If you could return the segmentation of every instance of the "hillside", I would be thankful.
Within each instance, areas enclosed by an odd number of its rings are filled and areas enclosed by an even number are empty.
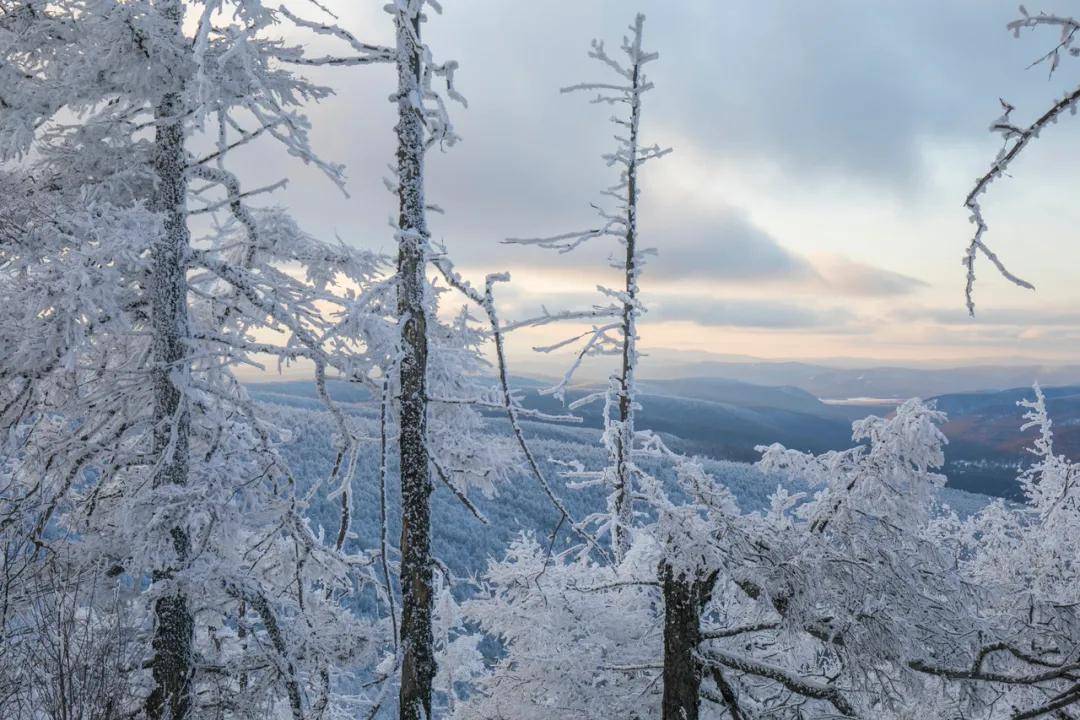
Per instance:
[[[1019,400],[1034,397],[1030,386],[994,392],[949,394],[937,397],[938,407],[950,416],[944,430],[951,442],[947,451],[950,482],[956,487],[1019,499],[1019,492],[1015,479],[1018,469],[1031,458],[1026,449],[1034,439],[1034,429],[1021,433],[1023,409],[1016,405]],[[1055,450],[1071,458],[1080,457],[1080,386],[1044,388],[1055,435]]]
[[[641,425],[665,433],[672,444],[705,455],[705,469],[731,489],[744,511],[764,510],[769,496],[780,483],[795,491],[808,490],[802,484],[764,473],[745,462],[736,462],[724,454],[729,448],[740,457],[754,458],[753,444],[778,440],[813,450],[850,446],[850,426],[825,404],[817,410],[830,416],[813,415],[814,406],[804,395],[791,389],[764,389],[753,398],[778,403],[785,397],[802,408],[747,407],[708,399],[693,399],[644,393]],[[490,524],[481,524],[440,484],[433,497],[435,544],[439,557],[458,573],[478,571],[487,557],[499,557],[509,541],[522,530],[546,537],[557,523],[557,516],[533,478],[519,472],[491,498],[474,498]],[[276,424],[291,431],[292,439],[282,448],[301,482],[308,485],[328,476],[333,458],[330,441],[331,420],[314,399],[310,382],[278,382],[249,385],[249,393],[267,409]],[[596,410],[586,413],[584,427],[531,422],[523,424],[545,473],[575,515],[581,518],[603,507],[603,490],[566,490],[553,460],[574,458],[595,469],[606,461],[600,445]],[[362,448],[354,494],[352,530],[358,545],[369,547],[377,543],[378,507],[377,449],[374,443]],[[341,383],[331,383],[331,392],[349,413],[370,424],[369,434],[376,436],[375,413],[363,389]],[[986,497],[946,488],[941,500],[964,515],[985,504]],[[328,533],[335,531],[339,512],[335,501],[312,508],[312,519]],[[701,396],[730,399],[751,389],[720,384],[703,386]],[[493,433],[506,434],[505,420],[493,416],[489,422]],[[649,469],[667,481],[671,480],[665,468],[653,465]],[[392,538],[401,532],[392,510],[390,532]],[[396,508],[400,501],[392,481],[389,502]],[[390,457],[390,477],[396,476],[396,458]],[[563,529],[558,547],[572,541]],[[510,464],[520,464],[520,458],[509,457]]]
[[[755,446],[777,442],[793,448],[816,453],[851,447],[851,421],[871,414],[886,415],[892,411],[893,405],[832,405],[821,402],[811,393],[793,386],[767,387],[714,377],[641,381],[638,427],[662,433],[681,451],[720,460],[752,463],[758,456]],[[1030,389],[1021,388],[1001,391],[946,394],[934,399],[948,415],[945,473],[950,487],[976,493],[1019,499],[1016,475],[1027,454],[1023,450],[1031,440],[1029,434],[1019,433],[1022,413],[1015,401],[1031,395]],[[1058,450],[1074,457],[1080,454],[1080,386],[1047,389],[1047,398],[1058,435]],[[321,406],[306,381],[250,384],[249,390],[256,399],[280,405],[317,411]],[[576,442],[602,428],[601,407],[597,404],[576,411],[583,421],[579,426],[535,422],[534,431],[547,437]],[[332,383],[333,394],[356,415],[375,417],[366,391],[354,385]],[[556,399],[536,393],[543,384],[531,379],[517,379],[527,406],[556,414],[566,411]],[[576,388],[567,392],[568,404],[597,388]],[[499,413],[491,414],[493,422],[499,420]]]
[[[686,450],[718,458],[753,462],[757,456],[754,446],[775,442],[806,451],[818,452],[851,446],[850,421],[872,414],[888,415],[895,404],[836,405],[823,403],[813,394],[798,386],[769,387],[720,378],[688,378],[642,381],[642,409],[639,426],[680,437]],[[945,470],[949,487],[1017,500],[1020,496],[1016,475],[1030,457],[1026,451],[1033,434],[1020,432],[1023,411],[1016,404],[1019,399],[1033,397],[1030,385],[1001,390],[955,392],[932,397],[949,418],[943,429],[948,439]],[[1080,385],[1045,389],[1048,408],[1054,423],[1057,450],[1072,458],[1080,457]],[[584,412],[588,425],[599,428],[599,409]],[[931,371],[914,371],[911,377],[931,378],[935,385],[942,380]],[[559,407],[553,402],[530,401],[551,411]],[[569,398],[579,397],[581,392],[567,394]]]
[[[920,368],[889,366],[876,366],[851,368],[799,362],[755,361],[701,361],[666,363],[649,369],[653,376],[672,380],[703,377],[718,378],[765,386],[795,386],[819,398],[841,399],[854,398],[888,398],[929,397],[950,393],[983,392],[1010,388],[1029,387],[1036,380],[1046,386],[1068,386],[1080,384],[1080,366],[1018,365],[981,365],[941,368]]]
[[[683,451],[726,460],[752,461],[757,459],[756,445],[778,442],[805,451],[819,452],[850,446],[850,421],[874,412],[885,413],[892,407],[873,408],[836,406],[823,403],[809,393],[794,387],[766,387],[712,378],[645,382],[640,383],[638,427],[672,435]],[[315,410],[320,407],[307,381],[284,381],[251,384],[248,389],[256,399]],[[544,385],[532,379],[519,378],[514,381],[523,394],[525,406],[554,414],[565,413],[564,405],[552,397],[539,395],[536,391]],[[370,399],[364,389],[354,385],[332,383],[333,395],[341,402],[358,404],[353,410],[361,414],[373,411],[365,405]],[[581,428],[599,429],[602,425],[601,406],[594,403],[575,412],[582,418]],[[595,386],[568,390],[565,402],[570,403],[593,391]]]

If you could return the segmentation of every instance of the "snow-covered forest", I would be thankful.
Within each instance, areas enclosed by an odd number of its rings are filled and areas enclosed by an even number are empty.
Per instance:
[[[546,88],[525,77],[510,93],[568,94],[584,128],[590,103],[610,116],[605,152],[576,162],[597,165],[608,180],[579,202],[594,213],[585,228],[544,225],[522,216],[485,250],[486,266],[458,261],[427,171],[447,154],[470,152],[454,128],[467,106],[468,71],[431,38],[458,2],[389,0],[367,28],[334,3],[264,3],[260,0],[0,0],[0,720],[699,719],[1080,719],[1080,463],[1070,459],[1073,418],[1054,419],[1065,393],[1033,384],[1005,415],[1023,459],[946,457],[953,426],[967,443],[977,422],[950,423],[944,398],[879,399],[873,413],[785,388],[704,383],[650,384],[659,364],[649,351],[649,284],[662,279],[666,237],[646,231],[658,170],[683,151],[658,121],[654,77],[668,50],[649,35],[652,21],[628,7],[579,55],[581,79]],[[357,75],[376,81],[395,118],[381,132],[344,139],[379,150],[395,210],[382,237],[324,236],[306,229],[282,198],[289,176],[250,180],[250,152],[317,173],[327,195],[369,192],[320,141],[331,133],[310,112]],[[1009,286],[983,288],[976,271],[1034,290],[1009,268],[1023,248],[989,232],[995,201],[1020,182],[1009,173],[1076,113],[1080,88],[1043,107],[1004,107],[991,126],[1002,146],[951,199],[972,235],[937,238],[956,250],[955,305],[972,315]],[[1035,66],[1056,78],[1073,68],[1080,19],[1020,9],[1007,30],[1040,46]],[[512,258],[533,251],[596,292],[548,298],[523,310]],[[951,484],[947,469],[992,466],[1007,471],[1012,495]],[[517,368],[521,345],[556,368],[541,378]],[[484,206],[444,208],[450,214],[488,213]]]

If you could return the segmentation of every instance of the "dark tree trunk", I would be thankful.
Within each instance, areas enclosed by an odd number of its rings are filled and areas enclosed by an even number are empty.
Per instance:
[[[402,354],[400,362],[400,426],[399,443],[402,498],[401,578],[402,604],[401,640],[403,653],[400,692],[400,720],[430,720],[432,703],[432,684],[435,671],[432,630],[433,570],[430,548],[430,494],[432,490],[426,441],[427,407],[426,381],[428,352],[425,308],[426,262],[425,253],[428,236],[425,215],[424,182],[424,123],[412,100],[419,96],[421,67],[420,16],[399,12],[397,19],[398,76],[399,80],[397,150],[400,212],[399,217],[398,296]]]
[[[640,86],[641,66],[636,60],[632,69],[631,88],[632,86],[628,142],[629,156],[626,172],[625,241],[625,293],[628,300],[622,307],[622,363],[618,380],[618,401],[619,425],[615,440],[615,454],[616,480],[614,509],[615,521],[612,533],[613,550],[620,561],[629,547],[630,540],[629,531],[632,521],[632,497],[631,456],[635,431],[634,414],[635,375],[637,362],[636,329],[639,264],[637,253],[637,208],[638,136],[641,112]],[[635,42],[640,49],[641,26],[639,21]]]
[[[156,122],[154,169],[156,177],[154,209],[163,215],[164,230],[152,245],[153,261],[150,285],[154,406],[153,453],[162,459],[155,485],[187,485],[188,478],[190,411],[182,389],[174,382],[175,375],[186,376],[187,341],[190,335],[187,302],[186,260],[190,242],[186,209],[186,162],[182,99],[184,69],[176,66],[174,87],[168,89],[155,111]],[[159,598],[154,605],[156,622],[151,669],[154,686],[146,701],[147,716],[153,720],[186,720],[191,706],[193,620],[186,595],[180,590]],[[154,574],[154,581],[167,581],[189,558],[189,537],[180,523],[170,530],[176,567],[158,569]],[[182,44],[181,29],[183,6],[176,0],[168,0],[161,5],[161,12],[175,24],[177,42]]]
[[[701,636],[700,624],[702,611],[710,599],[715,576],[711,574],[708,578],[687,577],[685,573],[677,573],[668,563],[661,563],[659,573],[663,588],[665,608],[663,681],[662,720],[698,720],[700,691],[702,672],[695,655]]]

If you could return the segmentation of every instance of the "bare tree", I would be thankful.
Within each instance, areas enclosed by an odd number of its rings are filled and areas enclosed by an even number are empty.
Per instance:
[[[119,720],[136,701],[135,673],[141,650],[134,640],[136,633],[132,619],[126,615],[125,590],[119,590],[95,568],[58,567],[46,562],[30,582],[23,585],[24,601],[1,637],[0,714],[11,720]]]
[[[641,246],[638,229],[639,173],[642,164],[671,152],[658,146],[642,147],[639,137],[643,94],[653,88],[642,69],[660,56],[641,49],[645,15],[638,14],[621,48],[626,57],[626,65],[607,54],[603,42],[594,39],[589,55],[620,76],[619,82],[587,82],[563,88],[561,92],[598,91],[594,102],[625,108],[626,114],[610,118],[620,130],[615,151],[603,156],[608,165],[619,168],[619,181],[602,193],[617,200],[616,212],[610,213],[595,205],[602,222],[598,227],[542,238],[506,240],[510,244],[531,245],[566,253],[597,237],[614,237],[626,251],[620,267],[624,283],[620,289],[598,288],[614,303],[586,310],[544,315],[510,325],[507,330],[567,320],[614,319],[593,326],[590,332],[539,350],[550,351],[580,341],[581,346],[575,361],[558,384],[544,392],[561,398],[582,360],[589,355],[617,354],[620,358],[619,370],[611,376],[608,389],[573,403],[574,409],[588,402],[605,400],[605,441],[610,457],[610,467],[599,480],[612,486],[610,516],[605,525],[617,561],[622,558],[629,546],[633,514],[634,476],[637,471],[632,458],[635,441],[634,415],[637,408],[635,377],[639,356],[637,348],[637,321],[645,309],[639,298],[639,278],[650,250]]]
[[[446,412],[461,413],[479,406],[514,411],[512,399],[504,402],[469,378],[470,366],[478,361],[474,346],[486,337],[482,331],[472,334],[464,320],[446,328],[437,318],[437,294],[428,273],[436,269],[471,302],[475,301],[443,252],[433,247],[427,220],[425,157],[431,147],[453,145],[456,140],[444,99],[432,86],[436,77],[444,80],[448,98],[465,103],[454,87],[455,62],[435,63],[430,48],[421,41],[426,6],[440,12],[439,4],[430,0],[405,0],[386,6],[394,21],[395,45],[389,48],[365,43],[338,26],[313,22],[289,15],[298,25],[345,42],[354,55],[295,59],[300,63],[316,65],[361,65],[392,62],[396,67],[397,89],[392,99],[397,105],[395,178],[387,183],[397,195],[398,213],[395,230],[397,245],[397,272],[392,281],[397,300],[395,320],[398,333],[397,346],[382,371],[394,377],[398,428],[397,438],[402,498],[401,558],[399,572],[401,593],[399,713],[402,720],[419,720],[433,717],[433,681],[436,673],[433,618],[435,558],[431,546],[431,495],[434,489],[433,474],[446,484],[480,521],[484,519],[464,494],[466,482],[455,482],[455,476],[483,478],[507,460],[494,457],[490,449],[476,453],[466,430],[472,421],[447,422]]]
[[[597,307],[589,311],[536,318],[533,325],[563,319],[599,318],[609,313],[617,322],[595,326],[582,345],[577,361],[590,354],[616,353],[621,360],[617,372],[610,378],[608,391],[604,396],[605,440],[611,464],[598,478],[612,486],[608,529],[616,562],[622,561],[630,547],[634,513],[635,480],[642,475],[634,460],[637,437],[635,430],[638,319],[645,309],[639,298],[639,279],[649,250],[641,246],[638,229],[639,171],[642,164],[671,152],[658,146],[642,147],[639,137],[643,94],[653,87],[642,69],[659,55],[642,50],[644,15],[638,14],[622,44],[626,65],[608,55],[602,42],[594,40],[589,55],[619,75],[619,83],[589,82],[564,88],[562,92],[599,91],[594,102],[624,107],[627,114],[610,118],[619,129],[616,151],[603,157],[620,171],[619,182],[603,192],[619,202],[613,215],[597,207],[602,226],[548,238],[508,240],[514,244],[533,245],[568,252],[596,237],[612,236],[623,246],[623,286],[617,290],[600,289],[616,303],[608,308]],[[675,566],[663,559],[658,569],[665,610],[662,715],[665,720],[692,720],[697,719],[702,675],[697,654],[700,637],[701,616],[710,602],[717,573],[706,568]],[[548,391],[562,395],[576,367],[576,361],[558,386]]]
[[[608,55],[602,42],[594,40],[589,55],[620,76],[618,83],[588,82],[564,88],[563,92],[598,91],[594,101],[624,108],[625,115],[610,118],[619,130],[615,152],[603,156],[608,165],[619,167],[619,182],[603,191],[618,202],[614,214],[596,207],[603,225],[583,231],[536,239],[511,239],[510,243],[543,247],[567,253],[595,237],[615,237],[623,247],[621,289],[599,289],[616,304],[585,311],[542,316],[519,325],[542,324],[564,319],[575,320],[610,317],[616,322],[597,325],[584,338],[578,357],[561,382],[547,392],[562,396],[579,362],[587,355],[616,353],[620,360],[617,372],[610,377],[608,391],[585,399],[604,399],[605,441],[609,454],[609,467],[599,474],[574,472],[574,478],[591,477],[612,487],[607,525],[615,560],[620,563],[630,549],[634,514],[635,483],[647,480],[634,460],[639,439],[635,429],[638,319],[645,309],[639,298],[639,278],[650,250],[641,246],[638,228],[639,170],[644,163],[669,153],[658,146],[643,147],[639,139],[643,95],[653,87],[642,69],[659,55],[642,49],[644,15],[638,14],[622,44],[626,64]],[[667,720],[692,720],[697,718],[702,674],[696,651],[700,642],[701,615],[709,604],[717,574],[709,568],[681,565],[677,568],[665,558],[657,569],[665,607],[662,716]],[[571,407],[580,407],[583,401],[578,401]]]

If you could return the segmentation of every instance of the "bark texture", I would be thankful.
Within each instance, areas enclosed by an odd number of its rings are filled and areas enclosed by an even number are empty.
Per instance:
[[[399,191],[398,313],[401,330],[399,451],[402,495],[402,526],[400,580],[402,594],[400,720],[430,720],[435,669],[432,629],[433,595],[433,567],[430,548],[430,496],[432,488],[426,442],[428,345],[425,306],[427,228],[425,214],[424,174],[425,128],[419,105],[422,65],[420,39],[420,13],[398,12],[396,21],[398,88],[397,156]]]
[[[183,67],[174,68],[174,85],[167,89],[155,111],[156,123],[154,169],[156,178],[154,209],[163,215],[164,228],[152,245],[153,262],[150,288],[154,402],[153,453],[162,460],[154,484],[188,484],[190,420],[189,406],[176,379],[187,375],[186,354],[190,331],[188,318],[186,264],[190,241],[186,209],[186,161],[182,95],[184,86]],[[154,686],[146,701],[146,714],[152,720],[184,720],[190,715],[193,650],[193,620],[187,597],[181,590],[160,597],[155,603],[156,626],[152,646],[151,672]],[[154,582],[167,581],[188,561],[189,539],[185,528],[178,524],[170,530],[176,565],[158,569],[154,574]],[[184,9],[178,0],[166,0],[159,5],[162,13],[175,25],[177,47],[182,47],[181,23]]]
[[[715,577],[688,577],[685,572],[675,570],[668,563],[662,563],[659,570],[665,606],[662,720],[698,720],[702,672],[696,654],[701,639],[701,613],[710,600]]]

